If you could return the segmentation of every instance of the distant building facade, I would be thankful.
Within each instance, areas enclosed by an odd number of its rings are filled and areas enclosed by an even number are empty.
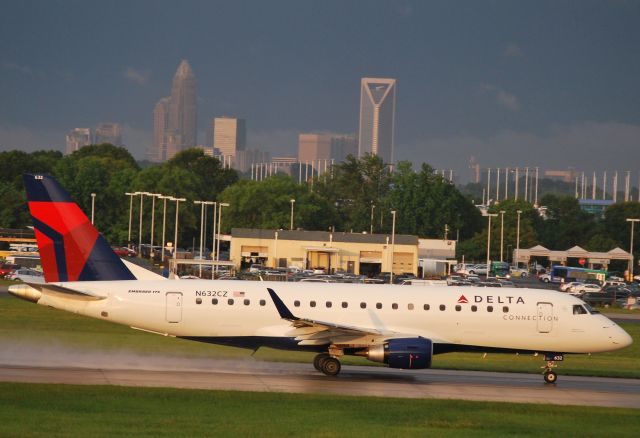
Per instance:
[[[188,61],[183,60],[179,66],[173,79],[171,96],[160,99],[154,109],[154,135],[153,144],[148,153],[148,158],[154,162],[162,162],[173,157],[179,151],[197,145],[197,116],[196,93],[196,80]]]
[[[361,85],[358,156],[361,157],[368,153],[379,156],[386,163],[393,164],[394,155],[396,89],[396,80],[389,78],[361,78]]]
[[[331,141],[331,158],[336,162],[344,162],[349,155],[351,155],[358,158],[358,143],[355,136],[351,134],[333,134]]]
[[[256,150],[246,150],[242,150],[236,151],[235,159],[233,163],[233,168],[241,172],[248,172],[254,169],[258,164],[263,165],[270,162],[270,155],[268,152],[256,149]]]
[[[109,143],[118,146],[123,146],[122,137],[120,125],[116,123],[100,123],[95,132],[95,144]]]
[[[300,162],[312,162],[322,160],[333,160],[336,162],[341,162],[345,160],[348,155],[357,156],[357,143],[354,135],[345,134],[323,133],[299,133],[298,154],[298,158]]]
[[[331,134],[325,133],[318,134],[308,133],[299,134],[298,153],[298,158],[300,162],[311,162],[319,160],[324,160],[331,159]]]
[[[237,152],[246,149],[246,123],[244,119],[228,117],[215,117],[212,122],[213,134],[213,148],[218,150],[220,155],[235,157]]]
[[[73,128],[66,136],[66,154],[71,154],[79,149],[84,146],[92,144],[92,134],[90,128]]]

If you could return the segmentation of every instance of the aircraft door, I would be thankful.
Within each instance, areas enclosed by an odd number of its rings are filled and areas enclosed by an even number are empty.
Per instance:
[[[181,322],[182,316],[182,300],[183,298],[182,293],[176,292],[168,292],[166,295],[166,318],[167,322],[172,323],[177,323]]]
[[[539,333],[548,333],[552,331],[553,325],[553,305],[550,303],[539,302],[537,305],[537,327]]]

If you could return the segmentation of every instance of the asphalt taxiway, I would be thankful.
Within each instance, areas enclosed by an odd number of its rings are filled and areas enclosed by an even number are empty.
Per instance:
[[[210,360],[169,366],[161,360],[151,366],[112,366],[108,364],[94,367],[59,364],[54,366],[41,366],[10,364],[0,364],[0,381],[93,385],[110,385],[144,387],[164,387],[243,391],[330,394],[387,397],[457,399],[487,401],[640,408],[640,380],[566,376],[560,375],[558,383],[553,385],[545,384],[540,374],[499,373],[439,370],[395,370],[376,367],[344,366],[338,377],[327,377],[315,371],[311,365],[240,360]]]

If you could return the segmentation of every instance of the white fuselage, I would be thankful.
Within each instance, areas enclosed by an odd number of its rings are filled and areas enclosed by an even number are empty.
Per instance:
[[[107,298],[80,300],[56,293],[44,293],[37,303],[166,335],[194,338],[295,338],[291,322],[282,319],[267,290],[272,288],[296,317],[342,325],[427,338],[437,344],[561,353],[593,353],[615,350],[631,344],[632,340],[627,333],[603,315],[587,313],[575,314],[575,306],[584,306],[583,301],[564,293],[535,289],[513,288],[483,288],[432,286],[413,286],[236,281],[186,280],[57,283],[63,287]]]

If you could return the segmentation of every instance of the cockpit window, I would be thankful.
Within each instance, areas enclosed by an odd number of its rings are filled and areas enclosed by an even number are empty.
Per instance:
[[[573,305],[573,314],[576,315],[588,314],[588,311],[581,305]]]
[[[585,303],[583,306],[587,311],[588,313],[592,314],[596,314],[600,313],[599,311],[593,308],[589,305]]]

